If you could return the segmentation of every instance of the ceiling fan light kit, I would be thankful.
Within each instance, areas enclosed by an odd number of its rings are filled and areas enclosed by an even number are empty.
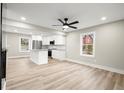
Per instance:
[[[65,29],[69,28],[66,24],[65,26],[64,24],[63,29]]]

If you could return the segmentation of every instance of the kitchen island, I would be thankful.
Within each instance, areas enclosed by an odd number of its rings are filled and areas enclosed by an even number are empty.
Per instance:
[[[31,50],[30,56],[30,60],[35,63],[39,65],[42,64],[47,64],[48,62],[48,49],[33,49],[35,50]]]

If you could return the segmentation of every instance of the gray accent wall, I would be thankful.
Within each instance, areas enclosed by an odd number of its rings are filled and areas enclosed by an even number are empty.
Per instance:
[[[99,65],[110,67],[117,69],[119,69],[124,70],[124,20],[120,20],[122,21],[119,21],[107,24],[101,25],[96,26],[84,29],[83,29],[76,31],[68,33],[66,39],[66,47],[67,51],[66,53],[67,59],[76,60],[76,61],[89,63]],[[96,36],[95,49],[95,56],[94,58],[88,57],[80,56],[80,34],[84,33],[85,32],[92,32],[92,31],[96,32]]]
[[[19,49],[19,39],[20,37],[24,37],[31,38],[31,36],[29,35],[20,34],[12,33],[6,33],[6,38],[7,36],[6,40],[7,38],[6,42],[7,40],[7,48],[8,52],[7,53],[8,57],[23,57],[31,55],[30,54],[30,52],[20,52]]]

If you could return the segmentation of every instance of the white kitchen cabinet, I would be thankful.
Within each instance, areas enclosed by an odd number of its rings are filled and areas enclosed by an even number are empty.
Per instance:
[[[60,35],[56,35],[55,37],[54,35],[55,41],[55,45],[65,45],[65,36]]]
[[[42,40],[42,36],[40,35],[32,35],[32,40],[37,40],[41,41]]]
[[[49,45],[49,40],[51,39],[47,36],[43,36],[43,43],[42,41],[43,45]]]
[[[65,45],[65,36],[59,35],[53,35],[51,36],[43,36],[43,45],[49,45],[51,40],[52,42],[54,40],[55,41],[55,45]]]
[[[52,41],[56,39],[54,35],[50,36],[49,37],[50,41]]]
[[[52,50],[52,57],[60,60],[64,60],[65,58],[65,50]]]
[[[37,65],[43,64],[47,64],[48,62],[48,50],[46,49],[47,50],[43,49],[35,49],[37,50],[32,50],[30,53],[30,60],[34,63],[39,64]]]

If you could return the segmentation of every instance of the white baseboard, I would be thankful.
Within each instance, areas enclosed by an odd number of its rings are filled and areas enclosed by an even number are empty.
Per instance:
[[[20,58],[31,57],[29,55],[25,55],[23,56],[11,56],[7,58]]]
[[[118,73],[123,74],[124,74],[124,70],[120,69],[113,68],[111,67],[105,66],[94,64],[89,63],[81,61],[74,60],[66,58],[67,61],[71,61],[72,62],[81,64],[93,67],[105,70]]]

